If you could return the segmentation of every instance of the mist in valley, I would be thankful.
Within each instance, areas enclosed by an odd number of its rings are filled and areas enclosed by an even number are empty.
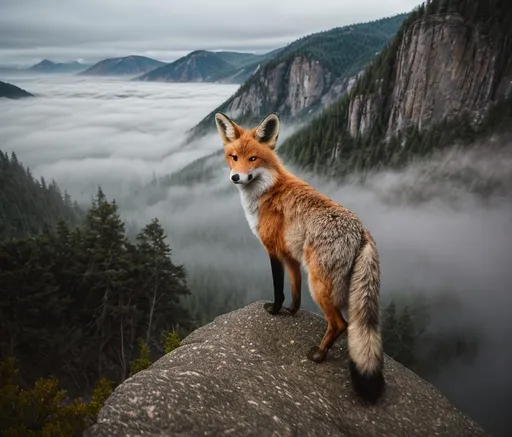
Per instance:
[[[179,169],[190,162],[213,151],[217,145],[210,140],[196,142],[193,147],[184,143],[187,131],[211,110],[236,91],[236,85],[188,84],[167,84],[132,82],[118,78],[95,79],[72,76],[55,75],[43,78],[22,75],[5,78],[37,95],[36,99],[14,102],[0,100],[0,137],[2,150],[16,152],[20,159],[35,175],[53,178],[79,202],[88,204],[100,184],[111,197],[120,198],[131,194],[133,189],[147,184],[153,176],[160,176]]]
[[[414,305],[416,297],[438,299],[431,309],[428,328],[434,336],[449,337],[457,332],[474,338],[478,346],[477,356],[467,360],[455,360],[430,379],[461,408],[488,425],[490,420],[508,426],[508,419],[501,415],[510,403],[512,352],[510,345],[512,326],[508,320],[512,299],[510,292],[510,261],[512,257],[512,205],[510,196],[512,185],[512,146],[490,152],[484,148],[472,152],[452,151],[426,163],[412,166],[402,172],[385,172],[372,175],[365,183],[339,186],[308,175],[302,175],[316,187],[358,214],[377,240],[382,266],[382,305],[387,305],[391,299],[406,299]],[[126,207],[125,216],[139,224],[159,216],[169,233],[175,259],[186,266],[193,292],[192,305],[208,306],[211,318],[228,306],[234,308],[258,299],[271,300],[273,296],[269,261],[266,253],[249,230],[242,210],[237,188],[229,181],[226,165],[221,156],[215,159],[219,168],[214,177],[203,182],[165,188],[165,199],[142,207]],[[303,307],[321,313],[310,297],[305,280],[303,284]],[[474,177],[473,192],[468,192],[458,181],[468,173]],[[485,198],[480,189],[481,185],[486,187]]]
[[[116,80],[50,79],[23,78],[16,83],[39,96],[34,101],[0,102],[0,142],[3,152],[15,151],[19,160],[29,167],[34,175],[56,180],[60,187],[86,207],[100,184],[108,198],[115,198],[129,229],[134,232],[155,217],[159,218],[168,233],[173,260],[185,265],[192,294],[188,303],[192,312],[202,310],[200,324],[221,313],[259,299],[271,300],[273,296],[270,267],[266,253],[247,226],[236,187],[229,180],[227,167],[221,155],[208,158],[212,171],[199,173],[195,180],[167,185],[158,179],[222,148],[220,138],[215,134],[184,144],[185,132],[237,89],[233,85],[136,83]],[[431,308],[429,330],[442,337],[460,329],[478,337],[477,355],[473,359],[456,361],[431,380],[460,408],[488,427],[505,432],[510,428],[506,412],[512,400],[512,380],[508,369],[512,368],[511,325],[508,313],[512,303],[510,292],[510,263],[512,259],[512,141],[508,138],[498,138],[472,150],[454,149],[399,171],[387,171],[371,174],[363,182],[356,180],[341,185],[292,169],[335,200],[357,213],[376,239],[382,264],[382,301],[385,306],[392,298],[413,301],[420,298],[453,297],[454,306],[449,306],[450,299],[433,300],[440,306]],[[305,278],[303,284],[303,307],[319,312],[309,295]],[[293,126],[284,126],[281,140],[293,131]]]

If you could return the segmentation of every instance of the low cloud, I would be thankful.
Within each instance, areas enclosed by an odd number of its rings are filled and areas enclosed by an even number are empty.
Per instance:
[[[453,150],[398,172],[382,172],[372,175],[362,184],[350,183],[341,186],[295,171],[336,201],[356,212],[376,239],[382,261],[382,300],[384,304],[397,294],[412,299],[421,294],[432,297],[449,295],[457,298],[459,306],[454,314],[449,308],[433,308],[431,329],[440,335],[452,335],[452,329],[477,328],[479,349],[473,362],[458,362],[444,368],[434,382],[456,405],[499,435],[506,435],[510,430],[507,410],[511,400],[512,380],[509,370],[512,365],[512,352],[509,347],[512,330],[509,313],[512,302],[510,294],[510,261],[512,257],[512,142],[507,141],[497,147],[487,144],[468,152],[462,149]],[[197,293],[215,283],[214,291],[203,298],[214,303],[219,295],[231,293],[244,303],[258,299],[271,300],[273,295],[269,262],[265,251],[250,231],[245,219],[237,190],[229,181],[226,165],[219,156],[217,174],[206,182],[184,187],[163,188],[164,200],[143,206],[124,203],[126,216],[140,224],[159,216],[169,233],[175,260],[184,263],[188,270],[192,286]],[[306,280],[303,287],[304,307],[320,312],[309,295]],[[463,183],[469,174],[473,184]]]
[[[186,143],[186,131],[199,121],[213,108],[217,106],[236,91],[237,86],[231,85],[138,83],[114,79],[97,80],[59,76],[40,79],[20,76],[8,80],[38,95],[36,99],[21,101],[0,101],[0,143],[3,151],[15,151],[24,164],[30,167],[34,175],[54,178],[77,199],[88,201],[98,184],[109,187],[109,196],[117,198],[128,195],[135,184],[142,185],[150,181],[153,176],[165,175],[182,167],[190,162],[219,148],[218,138],[210,136],[190,144]]]
[[[130,229],[136,229],[157,216],[166,228],[173,251],[174,261],[185,264],[194,293],[211,293],[202,296],[214,313],[232,299],[241,304],[257,299],[272,299],[271,273],[266,253],[249,229],[243,213],[236,187],[229,182],[227,168],[222,156],[210,158],[215,172],[202,175],[204,182],[146,190],[141,188],[154,175],[164,175],[218,149],[221,143],[216,135],[182,146],[184,132],[236,90],[236,86],[196,84],[177,85],[69,78],[25,78],[11,81],[43,97],[24,101],[0,101],[0,142],[3,151],[13,151],[37,175],[53,178],[76,199],[88,203],[100,183],[109,198],[116,197]],[[447,318],[439,321],[442,330],[451,324],[477,326],[482,339],[476,361],[444,370],[435,383],[463,410],[505,436],[509,430],[508,413],[512,383],[509,370],[512,366],[510,310],[510,261],[512,257],[512,142],[506,137],[471,150],[455,149],[401,171],[372,174],[364,183],[348,183],[341,186],[294,170],[332,198],[357,213],[375,237],[382,260],[382,298],[385,303],[395,292],[414,298],[419,292],[432,296],[453,293],[462,306]],[[304,280],[304,307],[319,311],[311,299]]]

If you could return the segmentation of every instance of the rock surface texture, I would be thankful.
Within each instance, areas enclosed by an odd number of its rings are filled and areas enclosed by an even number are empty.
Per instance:
[[[322,364],[315,364],[305,358],[307,350],[321,339],[325,328],[324,318],[303,309],[294,316],[283,314],[272,316],[263,309],[263,302],[258,302],[219,317],[211,323],[195,331],[183,341],[182,346],[158,360],[150,368],[135,375],[117,387],[100,412],[97,424],[86,432],[86,437],[149,436],[378,436],[481,436],[486,435],[478,425],[451,405],[435,388],[401,365],[386,356],[385,371],[387,390],[379,405],[370,407],[363,405],[353,392],[349,376],[345,339],[338,341]]]
[[[226,104],[224,110],[236,118],[243,118],[253,114],[260,116],[271,110],[279,112],[283,116],[294,118],[302,111],[312,108],[324,107],[341,96],[347,87],[348,79],[336,79],[331,72],[322,65],[319,61],[311,60],[298,56],[291,62],[281,62],[264,75],[258,75],[250,85],[236,93]]]
[[[392,89],[387,91],[379,87],[376,93],[364,96],[354,96],[350,103],[347,129],[353,137],[365,134],[383,110],[383,102],[388,102],[390,109],[386,121],[386,138],[390,138],[410,126],[416,126],[420,129],[444,120],[451,120],[458,117],[464,112],[469,115],[473,122],[479,122],[486,112],[490,103],[509,94],[512,88],[512,72],[500,70],[500,48],[495,46],[491,39],[474,30],[457,15],[435,15],[419,19],[405,33],[398,48]]]

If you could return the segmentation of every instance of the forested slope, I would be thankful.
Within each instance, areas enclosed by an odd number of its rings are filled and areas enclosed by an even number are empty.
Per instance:
[[[348,94],[283,143],[279,153],[288,161],[307,169],[340,178],[351,172],[372,169],[384,166],[400,166],[414,158],[424,156],[456,142],[469,143],[478,138],[510,128],[512,113],[511,87],[512,69],[512,3],[503,1],[477,2],[462,0],[433,0],[416,9],[406,20],[395,38],[367,69]]]

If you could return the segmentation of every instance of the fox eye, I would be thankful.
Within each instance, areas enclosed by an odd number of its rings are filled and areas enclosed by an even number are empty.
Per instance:
[[[249,158],[249,161],[253,162],[254,161],[258,158],[255,156],[253,156]]]
[[[232,157],[233,161],[235,161],[235,163],[238,159],[238,156],[236,155],[228,155]]]

